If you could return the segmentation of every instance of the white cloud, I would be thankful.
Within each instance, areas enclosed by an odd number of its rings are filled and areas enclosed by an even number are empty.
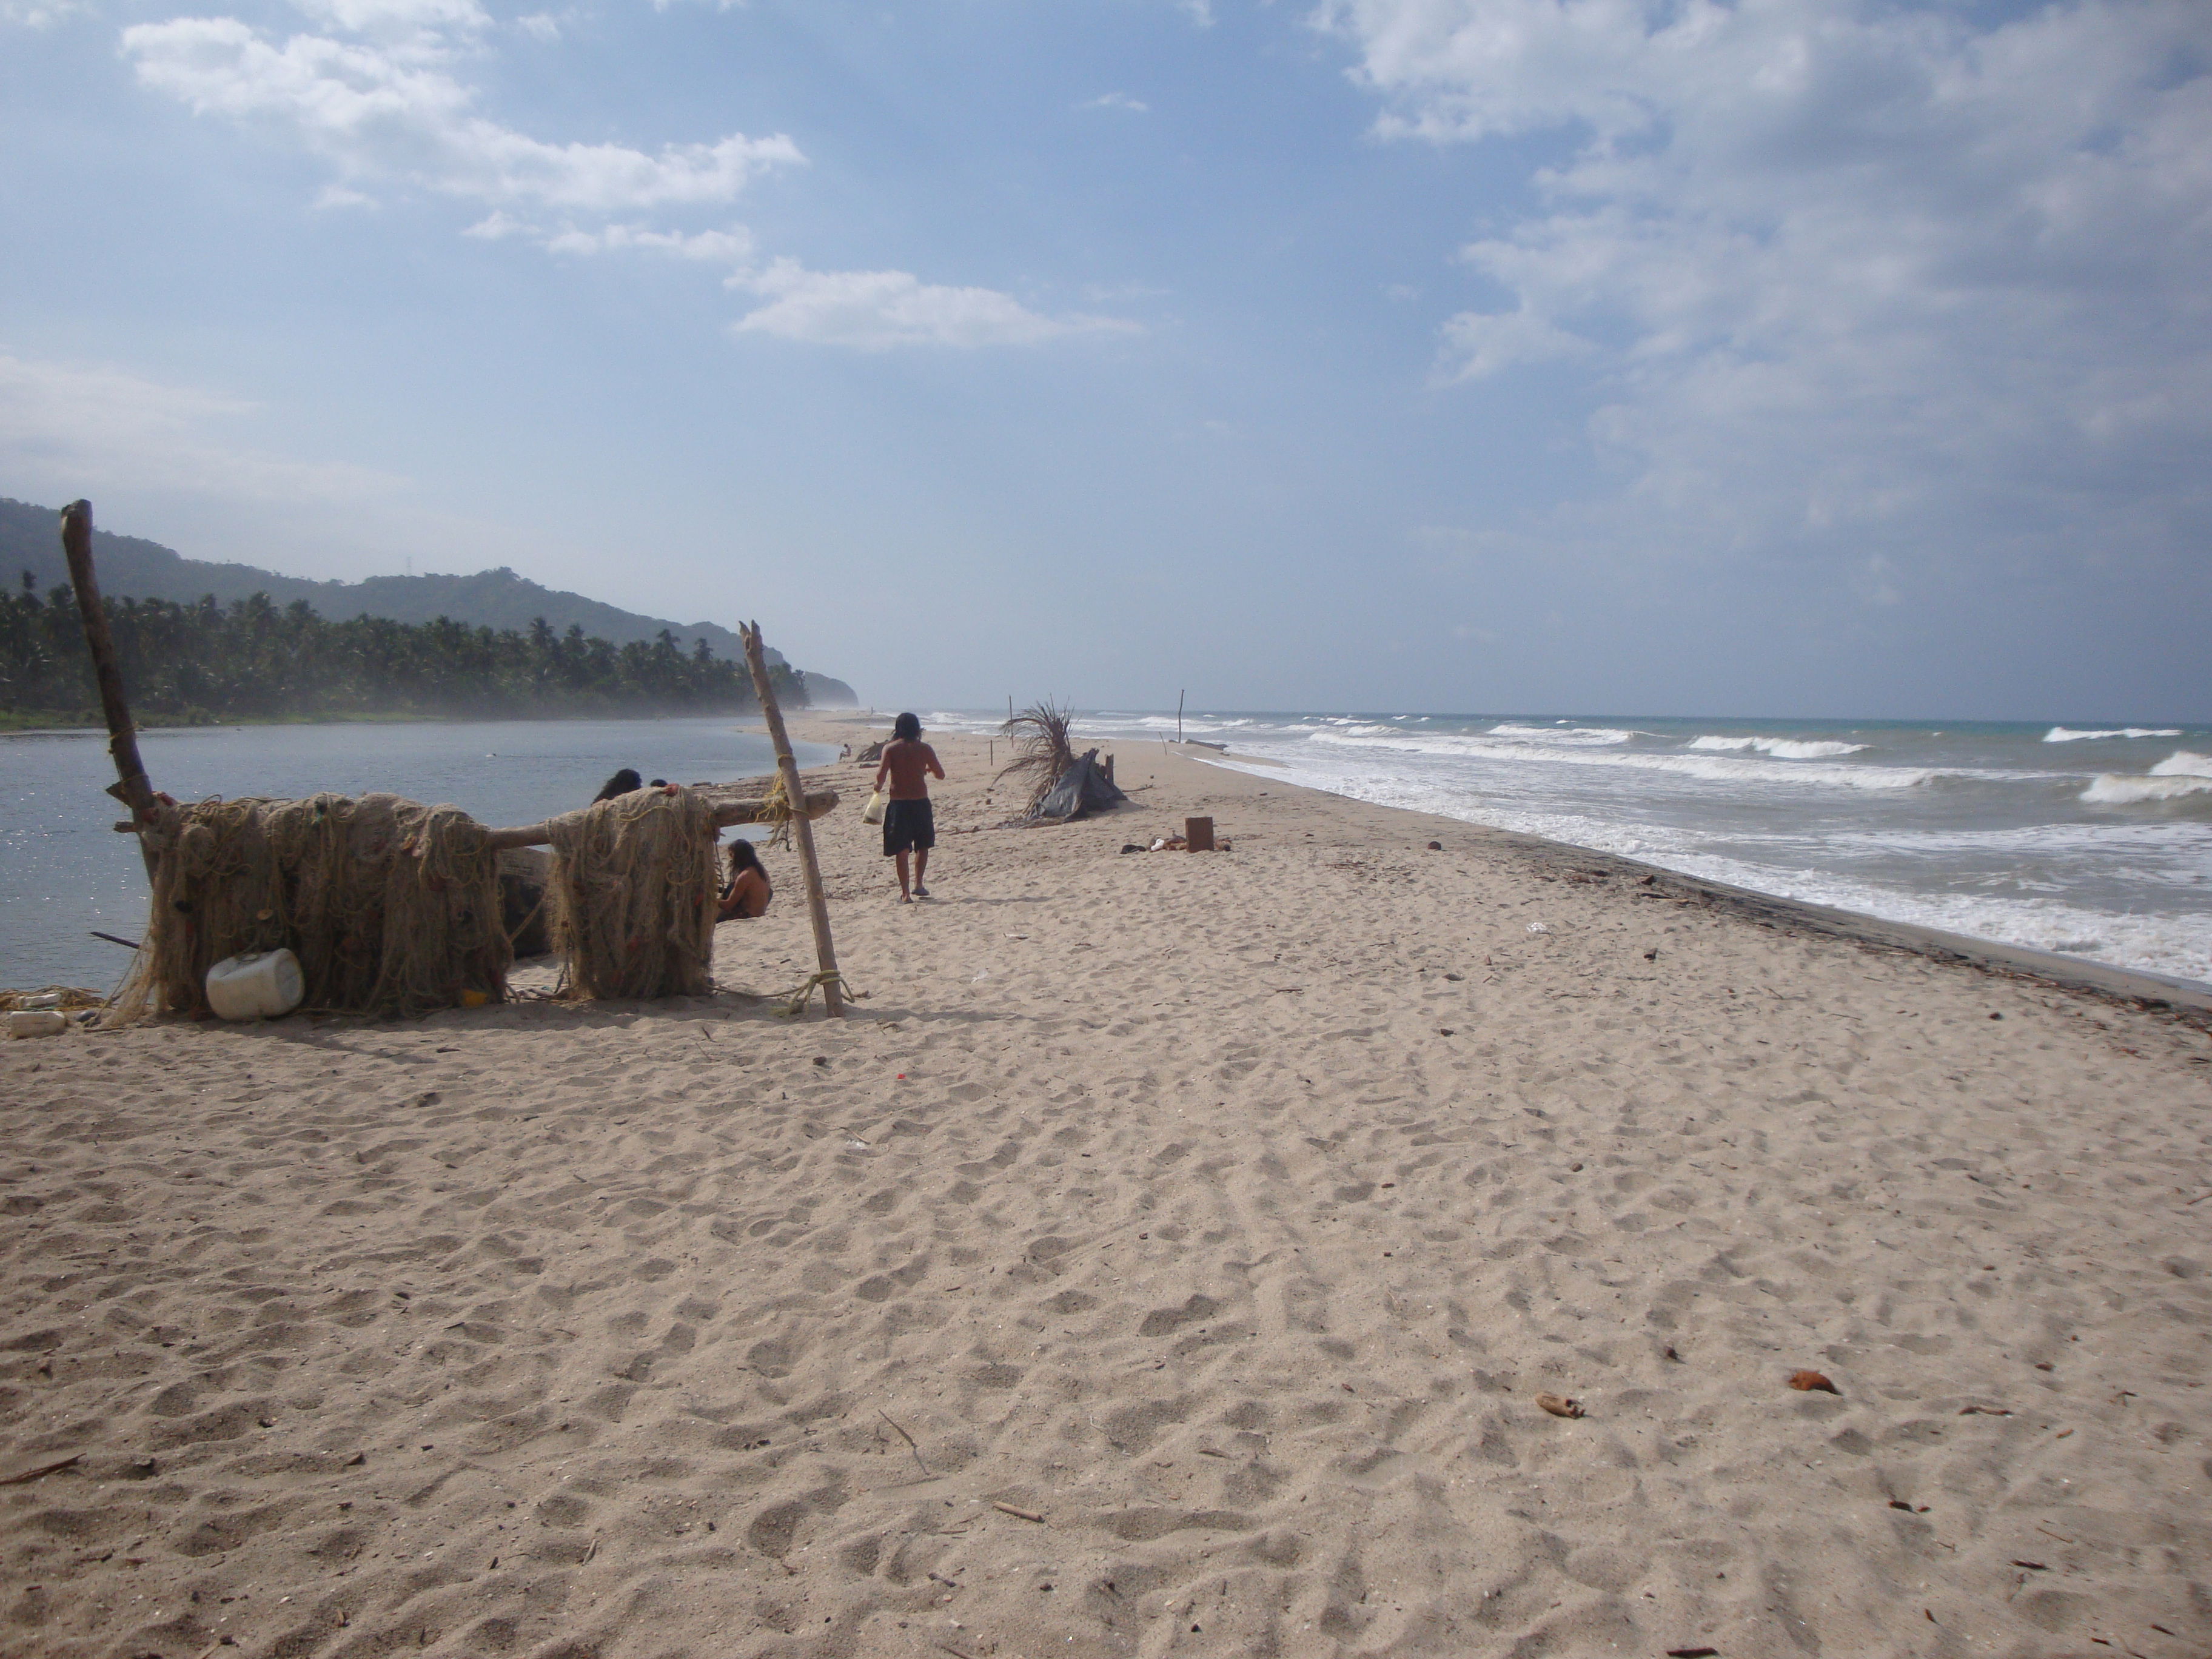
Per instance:
[[[544,246],[555,252],[586,255],[635,251],[662,253],[680,258],[740,265],[752,258],[754,243],[750,234],[742,227],[691,234],[659,231],[636,225],[612,224],[591,232],[569,228],[544,239]]]
[[[0,350],[0,453],[8,476],[27,492],[73,496],[111,484],[132,489],[173,489],[251,502],[356,504],[404,489],[404,481],[363,467],[299,462],[237,443],[226,436],[222,427],[254,413],[254,404],[229,397],[153,381],[120,368],[26,359]]]
[[[300,9],[327,27],[374,37],[436,38],[449,33],[471,34],[489,27],[491,20],[477,0],[294,0]]]
[[[38,29],[43,29],[87,9],[76,0],[0,0],[0,24]]]
[[[1109,109],[1139,113],[1149,112],[1150,105],[1130,95],[1117,91],[1108,93],[1085,101],[1076,107],[1083,109]]]
[[[519,236],[538,237],[544,234],[535,227],[514,218],[501,210],[495,210],[483,219],[465,228],[461,234],[475,239],[495,241]]]
[[[1451,379],[1479,379],[1513,365],[1583,355],[1593,349],[1589,342],[1566,331],[1524,306],[1516,310],[1501,313],[1462,313],[1447,320],[1442,330],[1452,363]]]
[[[1607,402],[1590,425],[1600,448],[1630,465],[1623,520],[1655,540],[1665,522],[1685,545],[1887,538],[1899,550],[1990,543],[2170,550],[2210,529],[2202,465],[2212,440],[2212,83],[2198,0],[2063,0],[2002,23],[1979,24],[1960,7],[1829,0],[1326,0],[1317,21],[1357,47],[1356,77],[1383,101],[1381,131],[1443,142],[1513,137],[1552,147],[1554,164],[1530,173],[1536,206],[1465,249],[1466,262],[1509,298],[1452,317],[1442,329],[1445,374],[1475,379],[1510,364],[1573,356]],[[1885,565],[1868,592],[1894,599],[1900,571]]]
[[[444,193],[497,204],[532,203],[570,211],[605,213],[727,203],[758,173],[804,160],[789,137],[732,135],[711,144],[670,144],[653,153],[619,144],[554,143],[532,137],[473,112],[477,93],[449,73],[445,30],[473,30],[483,16],[471,0],[318,0],[363,30],[390,30],[395,39],[349,41],[313,34],[275,42],[234,17],[185,18],[125,30],[123,44],[143,83],[181,99],[197,112],[272,125],[331,162],[351,185],[382,179],[402,179]]]
[[[1133,330],[1135,325],[1105,317],[1045,315],[993,289],[931,285],[902,270],[816,272],[787,258],[759,266],[751,234],[742,227],[699,231],[665,228],[613,216],[726,204],[759,172],[805,160],[789,137],[733,135],[712,144],[667,145],[656,153],[616,144],[553,143],[532,137],[476,112],[477,91],[453,73],[453,64],[490,24],[477,0],[298,0],[302,7],[349,38],[305,33],[278,41],[234,17],[185,18],[127,28],[122,40],[142,82],[204,112],[270,126],[325,159],[340,174],[319,198],[325,207],[370,204],[365,185],[399,179],[491,208],[461,234],[482,240],[522,240],[562,256],[651,253],[732,268],[727,286],[763,301],[733,325],[734,331],[876,351],[903,345],[1028,345],[1075,333]]]
[[[516,16],[514,20],[515,26],[535,39],[547,43],[556,42],[561,39],[562,31],[560,19],[553,14],[542,12]]]
[[[828,272],[808,270],[794,260],[779,258],[763,270],[738,273],[729,284],[769,300],[732,325],[737,331],[763,333],[787,339],[877,350],[907,345],[936,345],[968,348],[999,345],[1030,345],[1072,333],[1105,331],[1133,331],[1135,325],[1113,319],[1084,316],[1054,318],[1030,310],[1006,294],[988,289],[926,284],[909,273],[894,270]]]

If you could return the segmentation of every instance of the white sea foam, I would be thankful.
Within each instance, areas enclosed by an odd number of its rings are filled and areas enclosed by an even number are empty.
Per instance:
[[[1753,750],[1784,759],[1817,759],[1863,752],[1869,745],[1839,741],[1799,739],[1759,736],[1730,736],[1706,735],[1695,738],[1687,745],[1691,750],[1730,751]]]
[[[2195,794],[2212,793],[2212,757],[2184,750],[2152,766],[2147,775],[2103,774],[2097,776],[2080,794],[2082,801],[2106,805],[2131,805],[2179,799]]]
[[[1628,743],[1637,735],[1633,731],[1600,727],[1580,727],[1562,724],[1547,726],[1534,726],[1504,721],[1491,728],[1491,734],[1565,746],[1608,745]]]
[[[1531,728],[1492,728],[1492,733],[1462,737],[1442,733],[1414,733],[1394,727],[1316,733],[1313,744],[1445,757],[1605,767],[1673,774],[1715,782],[1784,784],[1887,791],[1915,788],[1944,778],[2042,777],[2040,774],[2002,774],[1992,771],[1790,762],[1520,741],[1498,742],[1496,733],[1532,732]]]
[[[2143,728],[2100,729],[2071,729],[2055,725],[2042,739],[2045,743],[2058,743],[2116,738],[2138,739],[2150,738],[2178,737],[2183,734],[2180,728],[2157,729]]]
[[[1299,781],[1353,798],[1450,817],[1606,851],[1705,878],[1874,916],[2191,980],[2212,980],[2212,915],[2198,911],[2124,915],[2051,899],[1944,890],[1911,890],[1835,871],[1794,867],[1708,852],[1711,839],[1704,830],[1567,811],[1528,810],[1479,794],[1462,781],[1369,770],[1349,774],[1326,764],[1304,744],[1274,751],[1291,758]],[[2176,884],[2202,886],[2180,872]],[[1801,772],[1810,769],[1773,766],[1774,771]]]
[[[2212,778],[2212,757],[2186,750],[2177,750],[2173,755],[2151,767],[2148,773],[2154,776],[2174,776]]]
[[[2096,777],[2079,797],[2087,803],[2130,805],[2182,799],[2193,794],[2212,793],[2212,776],[2174,775],[2157,776],[2104,774]]]

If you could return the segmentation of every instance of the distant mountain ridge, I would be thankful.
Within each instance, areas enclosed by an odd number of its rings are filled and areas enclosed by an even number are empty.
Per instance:
[[[262,592],[280,607],[301,600],[331,621],[366,615],[417,624],[443,617],[475,626],[523,630],[541,616],[558,633],[580,625],[586,635],[617,643],[650,642],[665,629],[686,649],[702,638],[717,656],[743,662],[743,645],[732,630],[706,622],[684,624],[631,612],[575,593],[548,588],[504,567],[466,575],[374,576],[356,583],[291,577],[250,566],[189,559],[155,542],[94,529],[93,554],[103,593],[190,603],[211,594],[224,604]],[[21,571],[30,570],[42,592],[69,580],[58,537],[59,511],[0,496],[0,573],[11,585]],[[853,707],[858,701],[851,686],[833,677],[802,670],[811,707]],[[771,663],[786,660],[771,647]]]

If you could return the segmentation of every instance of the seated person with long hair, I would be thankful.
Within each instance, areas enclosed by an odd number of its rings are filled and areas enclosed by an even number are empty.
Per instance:
[[[727,849],[730,878],[721,892],[716,922],[738,919],[755,919],[763,915],[772,899],[772,886],[753,842],[742,837],[732,842]]]

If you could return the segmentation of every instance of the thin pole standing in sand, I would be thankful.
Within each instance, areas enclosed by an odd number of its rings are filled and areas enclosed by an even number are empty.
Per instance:
[[[156,855],[144,837],[155,818],[156,799],[141,760],[94,567],[91,547],[92,507],[88,501],[78,500],[62,510],[60,536],[97,682],[118,781],[106,791],[131,809],[134,825],[140,830],[140,848],[150,879]]]
[[[1183,708],[1186,692],[1179,689],[1177,720],[1177,734],[1176,741],[1179,745],[1182,741]]]
[[[842,1018],[844,1000],[837,969],[825,896],[814,850],[811,823],[803,804],[806,799],[769,673],[758,623],[741,626],[739,632],[784,783],[787,799],[793,805],[793,840],[799,858],[813,933],[826,1013],[831,1018]]]

